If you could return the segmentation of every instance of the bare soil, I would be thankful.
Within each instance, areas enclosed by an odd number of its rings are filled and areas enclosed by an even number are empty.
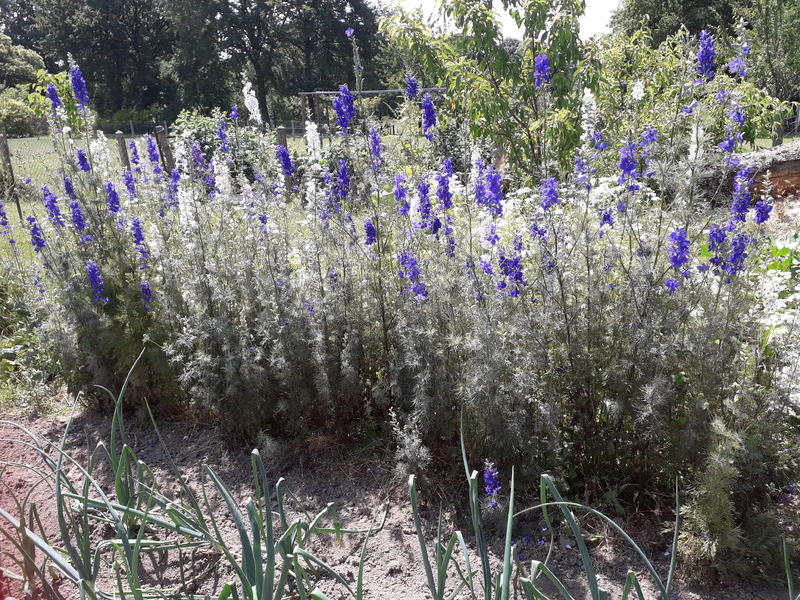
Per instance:
[[[370,536],[364,570],[365,598],[381,600],[422,599],[430,598],[409,502],[407,479],[392,472],[390,456],[374,448],[353,448],[330,438],[317,437],[273,447],[270,453],[270,475],[275,482],[281,476],[310,513],[317,513],[333,502],[344,527],[366,528],[379,522],[388,502],[388,512],[383,530]],[[227,485],[241,507],[254,492],[249,449],[232,449],[213,426],[185,419],[159,422],[160,430],[173,459],[194,490],[201,494],[201,467],[208,463]],[[17,517],[20,511],[14,500],[35,503],[45,536],[57,546],[59,530],[52,486],[24,465],[44,465],[35,451],[21,442],[27,437],[21,430],[4,423],[0,429],[0,507]],[[184,552],[185,570],[181,572],[176,551],[149,553],[141,557],[141,578],[149,585],[171,592],[218,595],[223,584],[235,577],[220,553],[208,548]],[[86,465],[88,454],[101,442],[108,445],[112,428],[111,412],[99,413],[78,409],[69,424],[70,405],[63,393],[56,401],[57,413],[41,419],[17,413],[0,416],[24,427],[54,449],[66,433],[65,449],[79,464]],[[600,581],[613,598],[620,598],[628,569],[637,571],[648,599],[658,594],[636,554],[608,527],[583,517],[581,521]],[[753,583],[707,573],[700,587],[683,584],[680,567],[673,597],[685,600],[785,600],[788,596],[785,584]],[[440,504],[448,539],[452,530],[461,529],[469,546],[473,540],[458,486],[424,479],[420,480],[421,512],[428,540],[434,537]],[[164,495],[177,498],[181,491],[151,425],[128,417],[125,430],[140,459],[153,469]],[[654,517],[637,513],[620,522],[649,555],[663,579],[668,572],[670,535]],[[576,600],[591,598],[574,541],[566,530],[558,530],[548,564],[564,582]],[[312,541],[309,548],[354,585],[365,535],[345,535],[339,544],[328,533]],[[515,525],[515,554],[525,561],[545,559],[551,538],[540,515],[521,518]],[[494,552],[493,568],[501,564],[505,518],[487,513],[485,521],[489,544]],[[224,504],[212,494],[211,501],[228,547],[239,548],[239,537]],[[14,558],[21,556],[6,536],[0,535],[0,567],[18,575],[20,570]],[[0,570],[0,599],[25,596],[20,584]],[[73,585],[51,570],[46,577],[65,598],[78,597]],[[97,588],[113,594],[115,587],[109,558]],[[319,583],[332,599],[341,597],[343,588],[329,577]],[[111,527],[98,525],[93,533],[93,543],[115,536]],[[108,467],[95,472],[106,490],[114,489]],[[80,471],[74,466],[65,466],[66,474],[80,480]],[[517,507],[536,504],[536,498],[517,499]],[[9,523],[0,517],[0,527],[14,535]],[[478,564],[472,549],[471,565]],[[463,483],[463,500],[468,487]],[[517,588],[516,598],[524,597]]]

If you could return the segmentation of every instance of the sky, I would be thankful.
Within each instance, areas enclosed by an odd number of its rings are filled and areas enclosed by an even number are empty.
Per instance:
[[[618,7],[619,0],[586,0],[586,10],[584,16],[580,19],[581,33],[582,39],[587,39],[595,34],[609,31],[607,27],[611,12]],[[425,15],[429,15],[435,13],[435,0],[398,0],[401,6],[408,11],[420,7]],[[511,18],[505,14],[501,14],[501,3],[495,0],[494,4],[503,24],[503,34],[507,37],[521,37],[521,33]]]

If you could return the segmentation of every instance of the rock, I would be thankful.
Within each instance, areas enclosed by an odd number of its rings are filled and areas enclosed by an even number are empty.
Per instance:
[[[576,548],[576,542],[574,538],[567,536],[563,535],[559,537],[559,547],[561,551],[567,551]]]
[[[392,575],[400,573],[403,571],[402,566],[398,560],[394,560],[389,563],[387,574]]]

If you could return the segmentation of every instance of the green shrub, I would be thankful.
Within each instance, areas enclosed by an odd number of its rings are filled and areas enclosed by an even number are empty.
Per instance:
[[[5,128],[7,135],[18,137],[30,136],[35,134],[34,119],[34,112],[23,102],[16,99],[4,96],[0,96],[0,129]]]

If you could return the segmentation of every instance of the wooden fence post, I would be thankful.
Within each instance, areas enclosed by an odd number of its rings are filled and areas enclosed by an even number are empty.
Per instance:
[[[0,133],[0,163],[2,163],[2,167],[0,167],[0,192],[8,193],[8,196],[14,200],[17,207],[20,222],[24,223],[19,197],[16,189],[16,185],[11,160],[11,155],[7,139],[4,133]]]
[[[160,125],[155,128],[156,138],[165,168],[170,174],[175,167],[174,159],[168,142],[166,130]]]
[[[277,138],[277,144],[286,147],[287,145],[287,134],[285,126],[279,126],[276,128]]]
[[[119,155],[121,165],[126,172],[131,170],[127,149],[123,132],[118,130],[115,134]]]

